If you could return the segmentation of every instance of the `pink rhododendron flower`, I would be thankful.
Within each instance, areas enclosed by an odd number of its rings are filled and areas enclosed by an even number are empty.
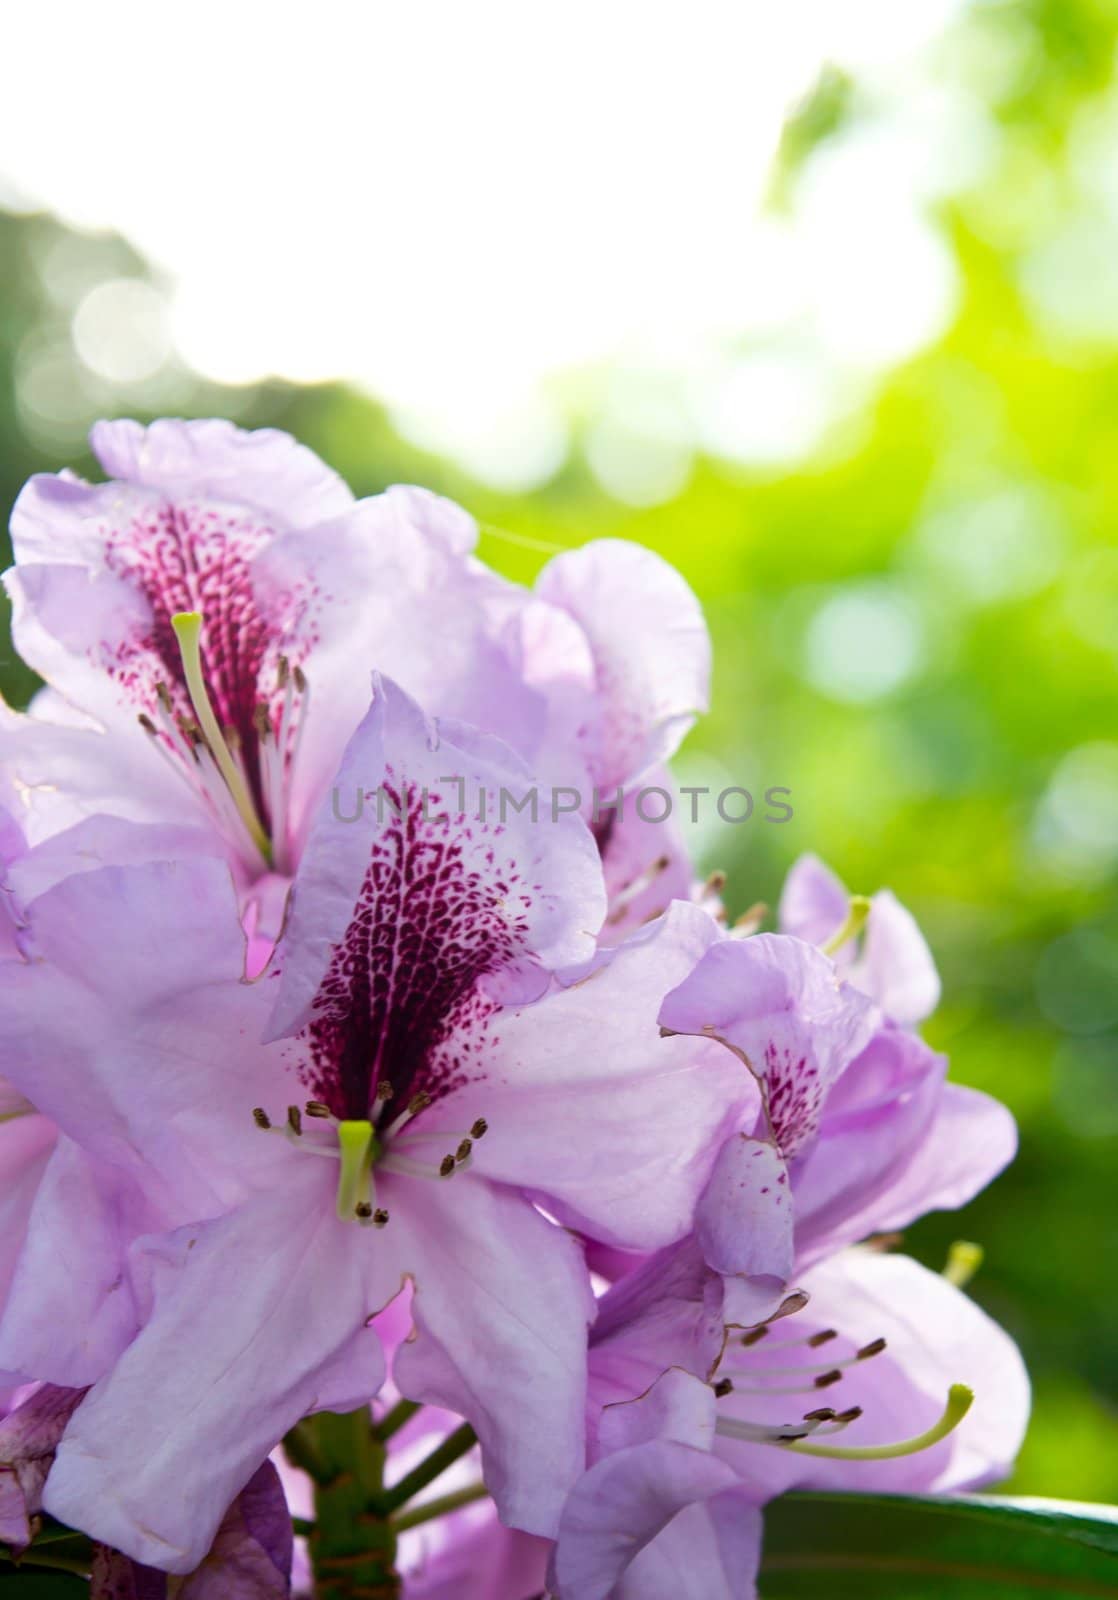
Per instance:
[[[755,1507],[793,1487],[874,1492],[938,1492],[976,1487],[1006,1475],[1021,1443],[1028,1414],[1030,1388],[1013,1341],[947,1280],[904,1258],[860,1249],[843,1251],[802,1276],[804,1303],[789,1315],[722,1340],[708,1382],[675,1365],[634,1399],[606,1404],[592,1432],[593,1462],[567,1502],[551,1569],[558,1600],[751,1599],[760,1551],[761,1523]],[[627,1327],[612,1319],[608,1368],[617,1373],[617,1346],[631,1343],[629,1371],[663,1372],[662,1333],[646,1307]],[[958,1427],[945,1432],[944,1400],[968,1384],[976,1400]]]
[[[225,868],[213,861],[96,870],[62,880],[29,908],[37,961],[2,969],[11,1076],[64,1131],[32,1233],[46,1242],[73,1237],[75,1195],[83,1194],[84,1249],[74,1279],[34,1296],[13,1294],[0,1325],[0,1362],[96,1384],[64,1440],[48,1489],[50,1507],[130,1555],[178,1572],[196,1566],[237,1486],[290,1425],[312,1408],[349,1409],[378,1388],[383,1366],[367,1320],[413,1278],[418,1339],[401,1350],[395,1377],[402,1391],[469,1417],[483,1442],[488,1483],[509,1523],[547,1533],[581,1462],[586,1325],[593,1311],[578,1246],[530,1203],[626,1249],[656,1249],[684,1231],[743,1080],[738,1064],[718,1047],[657,1038],[656,1007],[718,931],[702,910],[686,904],[608,955],[585,982],[538,998],[552,971],[585,962],[605,906],[596,849],[582,821],[478,823],[438,800],[438,774],[448,763],[489,793],[520,770],[510,751],[444,722],[440,743],[411,700],[385,683],[341,766],[371,787],[393,777],[429,790],[429,814],[340,825],[326,806],[306,849],[274,980],[242,981],[242,940]],[[198,1307],[226,1307],[200,1334]]]
[[[765,1501],[794,1486],[941,1491],[987,1482],[1014,1458],[1028,1390],[1013,1344],[947,1280],[858,1243],[970,1198],[1014,1153],[1013,1119],[991,1099],[946,1082],[947,1065],[914,1031],[938,1002],[939,978],[917,924],[887,890],[862,900],[809,855],[788,874],[777,934],[759,933],[761,910],[726,928],[719,873],[696,887],[679,827],[647,821],[629,802],[638,784],[670,787],[666,764],[706,699],[710,649],[699,606],[681,578],[650,552],[610,539],[556,556],[527,591],[481,564],[469,515],[423,490],[399,488],[359,502],[319,460],[284,434],[163,420],[98,424],[92,442],[109,480],[32,479],[13,515],[15,639],[47,684],[26,716],[0,705],[0,1385],[22,1385],[0,1425],[0,1538],[25,1545],[40,1506],[94,1540],[93,1600],[284,1600],[314,1582],[306,1563],[349,1561],[356,1527],[376,1532],[368,1565],[418,1600],[739,1600],[753,1594]],[[318,1519],[293,1555],[291,1510]]]

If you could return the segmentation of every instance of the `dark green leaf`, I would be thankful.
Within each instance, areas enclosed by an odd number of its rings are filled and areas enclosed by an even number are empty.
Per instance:
[[[810,1596],[812,1600],[966,1600],[1024,1600],[1033,1595],[1118,1600],[1118,1520],[1105,1520],[1105,1507],[1097,1520],[1075,1505],[1062,1510],[1055,1502],[1042,1509],[994,1499],[801,1494],[789,1496],[767,1508],[761,1591],[766,1600]]]

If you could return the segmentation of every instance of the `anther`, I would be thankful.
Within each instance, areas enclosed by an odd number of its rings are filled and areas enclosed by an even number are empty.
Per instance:
[[[732,1393],[734,1388],[732,1380],[725,1378],[716,1382],[713,1386],[713,1393],[716,1398],[722,1398]]]
[[[855,1358],[858,1361],[863,1361],[879,1354],[887,1348],[887,1340],[883,1337],[879,1337],[857,1350]]]
[[[173,711],[174,707],[172,698],[166,684],[161,681],[156,684],[156,694],[163,709],[170,715]]]
[[[355,1207],[355,1214],[357,1218],[363,1221],[372,1218],[373,1214],[373,1207],[367,1202],[359,1202]]]
[[[375,1094],[375,1099],[381,1103],[385,1103],[393,1097],[394,1089],[390,1081],[386,1080],[382,1080],[377,1083]]]
[[[147,734],[154,736],[157,732],[156,726],[152,720],[147,714],[141,713],[137,719],[140,725]]]
[[[281,690],[286,687],[289,674],[289,664],[287,656],[281,654],[278,659],[277,666],[277,688]]]
[[[311,1100],[305,1103],[304,1110],[307,1116],[317,1119],[332,1119],[332,1114],[328,1106],[319,1101]]]
[[[485,1118],[477,1118],[470,1128],[470,1137],[474,1140],[480,1140],[488,1131],[488,1124]]]
[[[835,1420],[845,1425],[857,1420],[863,1413],[863,1408],[859,1406],[853,1406],[842,1412],[835,1414]]]
[[[389,1222],[389,1212],[383,1208],[377,1208],[373,1214],[373,1225],[379,1228],[383,1228]]]
[[[409,1116],[414,1116],[431,1104],[432,1097],[427,1091],[421,1091],[414,1095],[408,1104],[407,1109]]]
[[[455,1162],[461,1164],[468,1160],[472,1150],[472,1140],[468,1138],[464,1138],[459,1144],[455,1152]]]
[[[297,665],[293,668],[293,679],[296,690],[301,694],[305,693],[307,686],[307,679],[301,667]]]
[[[439,1173],[440,1177],[448,1177],[455,1171],[455,1158],[453,1154],[448,1154],[442,1160],[439,1167]]]
[[[262,1107],[257,1107],[253,1109],[252,1115],[257,1127],[264,1130],[270,1129],[272,1125],[271,1120],[266,1111]]]
[[[818,1376],[813,1381],[813,1386],[818,1389],[828,1388],[842,1379],[842,1371],[837,1368]]]
[[[817,1348],[837,1337],[837,1330],[831,1328],[819,1332],[809,1337],[806,1342],[810,1348]]]
[[[804,1421],[820,1422],[824,1422],[836,1420],[838,1415],[833,1408],[827,1407],[821,1407],[804,1414]]]
[[[302,1133],[302,1121],[301,1114],[298,1107],[294,1105],[290,1105],[287,1110],[287,1121],[292,1133],[299,1137]]]
[[[745,1347],[753,1346],[769,1335],[770,1331],[768,1324],[763,1324],[755,1328],[751,1329],[742,1336],[740,1342]]]
[[[262,741],[268,739],[272,731],[271,717],[267,707],[262,703],[257,703],[253,712],[253,722],[256,733]]]
[[[704,894],[711,895],[720,894],[727,884],[727,873],[720,868],[710,873],[705,882],[703,888]]]

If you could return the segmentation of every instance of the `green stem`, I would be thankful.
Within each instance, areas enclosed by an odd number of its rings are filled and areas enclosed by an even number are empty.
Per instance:
[[[469,1424],[463,1424],[443,1441],[429,1456],[384,1495],[383,1503],[390,1513],[405,1504],[470,1450],[477,1441],[475,1432]]]
[[[386,1441],[410,1420],[421,1408],[420,1403],[404,1399],[400,1399],[375,1426],[374,1430],[379,1440]]]
[[[398,1600],[402,1590],[396,1567],[396,1534],[388,1519],[383,1488],[385,1446],[374,1434],[367,1407],[346,1415],[322,1412],[299,1424],[297,1448],[313,1464],[315,1481],[315,1522],[307,1540],[315,1576],[315,1600]]]
[[[392,1526],[399,1533],[488,1497],[488,1489],[484,1483],[478,1482],[460,1490],[449,1493],[416,1506],[392,1517]]]

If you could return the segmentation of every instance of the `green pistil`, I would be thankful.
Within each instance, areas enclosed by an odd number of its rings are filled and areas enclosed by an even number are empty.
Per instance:
[[[256,811],[244,774],[232,756],[210,701],[202,669],[200,639],[203,615],[196,611],[176,613],[171,620],[178,642],[190,699],[209,748],[233,800],[238,813],[267,865],[272,865],[272,845]]]
[[[350,1221],[357,1217],[366,1221],[373,1217],[372,1186],[372,1168],[380,1149],[372,1124],[366,1120],[344,1120],[339,1123],[337,1128],[341,1165],[337,1194],[337,1214],[340,1219]]]
[[[874,1461],[896,1459],[915,1454],[931,1447],[950,1434],[966,1415],[973,1402],[973,1391],[964,1384],[951,1385],[943,1414],[931,1428],[909,1440],[883,1446],[844,1447],[814,1444],[806,1440],[782,1441],[778,1447],[803,1455],[848,1461]]]
[[[856,937],[860,933],[866,922],[871,908],[870,898],[859,895],[855,895],[850,897],[847,917],[835,933],[822,944],[820,948],[825,955],[832,956],[849,940]]]
[[[980,1269],[984,1256],[984,1251],[980,1244],[967,1241],[956,1241],[951,1245],[942,1275],[953,1286],[960,1289],[966,1286]]]

